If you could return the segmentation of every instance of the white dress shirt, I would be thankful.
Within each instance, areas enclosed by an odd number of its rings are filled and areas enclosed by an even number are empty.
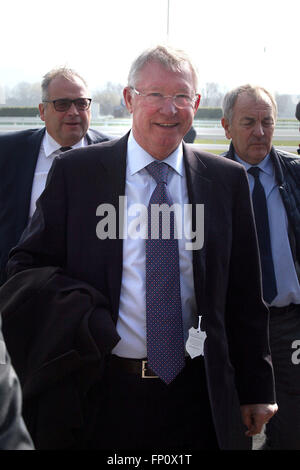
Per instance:
[[[123,241],[123,266],[119,313],[117,324],[117,330],[121,339],[111,353],[122,357],[133,358],[147,358],[146,333],[145,272],[146,268],[145,249],[145,241],[143,237],[133,239],[130,234],[129,225],[139,214],[129,215],[129,210],[132,204],[142,204],[147,207],[152,193],[156,186],[156,182],[145,168],[149,164],[155,160],[152,156],[145,151],[135,140],[131,132],[128,141],[125,195],[127,199],[128,216],[124,218],[124,232],[129,234]],[[197,327],[196,307],[193,272],[192,251],[186,249],[186,243],[191,241],[185,237],[185,233],[183,230],[183,237],[178,240],[180,271],[180,283],[183,315],[184,335],[186,342],[188,330],[191,326]],[[186,183],[182,144],[163,161],[171,167],[168,178],[168,187],[173,203],[182,205],[189,203]],[[183,223],[188,224],[187,219]]]
[[[260,181],[264,188],[266,196],[269,220],[271,245],[273,260],[277,289],[277,294],[270,305],[280,307],[289,305],[291,303],[300,304],[300,287],[290,246],[288,231],[288,220],[285,208],[279,191],[278,184],[275,177],[275,169],[269,154],[257,165],[260,169]],[[251,194],[254,186],[254,178],[250,173],[248,175]],[[247,171],[251,165],[243,161],[236,154],[236,160],[244,165]]]
[[[46,129],[41,145],[38,157],[34,175],[31,194],[31,198],[29,214],[29,218],[31,218],[35,210],[36,206],[36,201],[44,190],[48,173],[55,157],[61,153],[60,151],[61,145],[56,142],[48,133]],[[84,136],[79,142],[72,146],[72,148],[79,148],[88,145],[87,140]]]

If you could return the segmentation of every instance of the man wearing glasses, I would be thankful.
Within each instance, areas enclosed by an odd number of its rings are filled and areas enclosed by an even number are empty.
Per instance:
[[[0,251],[1,258],[0,271],[0,286],[6,279],[5,267],[9,251],[12,247],[16,245],[28,221],[32,216],[35,209],[35,203],[45,186],[47,175],[54,159],[63,151],[109,140],[112,138],[89,128],[91,116],[90,106],[91,100],[86,82],[75,71],[65,68],[53,69],[45,75],[42,82],[42,102],[39,106],[40,115],[46,126],[39,130],[32,129],[24,131],[0,135],[0,166],[1,170],[0,181]]]
[[[273,377],[267,335],[268,311],[261,297],[257,243],[246,173],[241,165],[201,151],[196,147],[182,143],[183,137],[191,126],[200,101],[197,91],[197,73],[184,52],[158,46],[141,54],[133,63],[124,93],[125,104],[132,115],[132,130],[121,139],[70,152],[55,160],[47,186],[40,198],[37,209],[19,244],[11,253],[9,263],[9,280],[0,292],[8,297],[6,308],[0,301],[12,355],[25,383],[24,407],[36,447],[51,448],[59,447],[116,450],[181,451],[232,449],[248,449],[251,445],[251,439],[276,412]],[[8,309],[10,290],[15,291],[13,317]],[[170,209],[182,209],[184,231],[180,232],[181,218]],[[23,280],[31,278],[35,288],[26,291]],[[17,301],[26,295],[27,304],[17,309]],[[155,216],[157,207],[167,212]],[[32,310],[32,296],[37,300]]]

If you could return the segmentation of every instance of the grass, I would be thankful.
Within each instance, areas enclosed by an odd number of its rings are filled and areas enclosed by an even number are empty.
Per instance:
[[[293,147],[296,149],[291,152],[289,152],[297,155],[297,149],[300,143],[300,138],[299,136],[299,140],[286,140],[282,141],[278,140],[275,140],[272,142],[275,147]],[[229,147],[230,141],[226,139],[196,139],[194,143],[197,144],[207,144],[212,145],[216,144],[221,145],[225,145]],[[209,148],[205,149],[205,148],[202,150],[218,155],[222,153],[227,150],[219,149],[213,149]]]
[[[212,144],[229,145],[230,141],[226,139],[196,139],[194,143],[203,144]],[[299,136],[299,140],[286,140],[282,141],[278,140],[273,140],[273,145],[276,146],[293,146],[297,147],[300,143],[300,138]]]

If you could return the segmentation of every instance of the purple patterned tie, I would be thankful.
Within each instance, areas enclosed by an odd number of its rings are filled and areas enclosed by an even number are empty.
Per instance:
[[[148,238],[146,242],[146,309],[147,331],[147,352],[149,367],[168,385],[178,374],[184,366],[184,347],[180,285],[179,263],[178,240],[174,238],[174,212],[171,212],[169,233],[166,239],[162,237],[162,227],[163,223],[161,213],[158,224],[155,228],[156,217],[151,217],[151,206],[163,204],[172,205],[172,201],[167,186],[167,180],[169,168],[166,163],[153,162],[145,168],[156,181],[157,185],[150,198],[148,210]],[[159,234],[157,238],[151,238],[151,229]]]

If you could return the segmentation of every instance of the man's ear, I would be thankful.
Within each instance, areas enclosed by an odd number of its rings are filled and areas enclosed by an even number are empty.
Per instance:
[[[124,101],[129,112],[132,113],[133,104],[132,103],[133,99],[130,87],[125,87],[123,91],[123,95]]]
[[[40,103],[39,106],[39,111],[41,120],[45,121],[45,107],[43,103]]]
[[[223,117],[221,120],[221,123],[225,131],[226,138],[230,140],[231,138],[230,127],[229,123],[227,119]]]
[[[194,115],[195,115],[197,111],[200,104],[201,96],[199,93],[196,101],[194,105]]]

